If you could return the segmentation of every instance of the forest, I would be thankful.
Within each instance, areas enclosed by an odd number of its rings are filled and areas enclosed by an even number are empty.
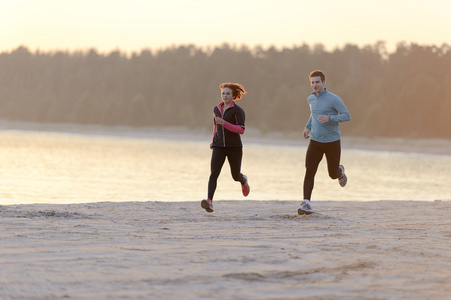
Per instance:
[[[223,82],[240,82],[248,92],[238,103],[246,112],[246,128],[252,128],[262,133],[274,131],[291,132],[303,130],[310,113],[306,99],[311,92],[308,75],[312,70],[321,69],[326,73],[326,86],[328,90],[340,96],[353,116],[351,122],[340,124],[340,130],[350,136],[365,137],[439,138],[451,139],[449,120],[451,113],[451,47],[446,44],[439,46],[424,46],[416,44],[399,43],[393,52],[388,53],[384,41],[361,47],[349,43],[328,52],[322,44],[293,46],[284,49],[240,46],[225,44],[203,48],[192,45],[180,45],[154,51],[147,49],[129,54],[117,50],[102,54],[95,49],[75,51],[30,51],[27,47],[21,46],[9,52],[0,52],[0,120],[62,124],[91,124],[109,126],[151,127],[184,126],[193,129],[212,128],[212,108],[221,101],[219,84]]]

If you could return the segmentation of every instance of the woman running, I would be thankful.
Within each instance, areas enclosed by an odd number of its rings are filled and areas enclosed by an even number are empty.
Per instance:
[[[245,130],[245,114],[243,109],[235,103],[235,100],[239,100],[246,92],[243,86],[237,83],[223,83],[219,86],[221,90],[222,102],[217,105],[214,109],[214,121],[213,140],[210,146],[212,150],[211,165],[211,172],[208,185],[208,198],[202,201],[200,206],[208,212],[213,212],[213,206],[212,201],[217,185],[217,181],[223,165],[227,156],[233,179],[241,183],[243,196],[248,196],[250,189],[248,182],[247,177],[241,173],[242,149],[242,144],[240,136]]]

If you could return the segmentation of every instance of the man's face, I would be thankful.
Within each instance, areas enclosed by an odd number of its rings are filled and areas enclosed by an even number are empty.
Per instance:
[[[324,82],[322,81],[320,76],[314,76],[316,77],[311,77],[311,86],[314,92],[318,93],[324,90],[325,88],[325,80]]]

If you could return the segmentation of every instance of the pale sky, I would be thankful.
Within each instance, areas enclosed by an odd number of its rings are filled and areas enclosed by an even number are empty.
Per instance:
[[[239,46],[244,44],[251,47],[259,45],[265,48],[273,45],[279,48],[307,43],[312,46],[317,43],[323,43],[329,51],[349,43],[360,46],[374,44],[380,40],[386,41],[389,51],[393,50],[398,42],[417,43],[423,45],[441,45],[445,43],[451,44],[451,0],[380,0],[376,1],[356,0],[319,0],[315,1],[293,0],[230,0],[226,1],[204,0],[0,0],[0,52],[10,51],[23,44],[31,50],[83,50],[94,47],[101,52],[108,52],[117,49],[127,52],[139,51],[144,48],[159,49],[173,45],[192,44],[199,46],[220,45],[225,42]]]

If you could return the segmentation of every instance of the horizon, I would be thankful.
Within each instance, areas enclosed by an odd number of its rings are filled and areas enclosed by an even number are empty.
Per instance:
[[[65,53],[72,54],[79,53],[86,54],[93,50],[100,55],[108,55],[112,53],[117,52],[130,58],[134,54],[139,54],[144,51],[149,51],[153,54],[173,49],[184,47],[193,47],[207,53],[213,51],[214,49],[223,47],[224,45],[228,45],[233,50],[238,50],[246,48],[251,52],[259,50],[267,51],[272,48],[277,51],[281,51],[285,49],[293,49],[306,46],[313,50],[318,46],[323,47],[324,51],[331,53],[338,50],[341,50],[348,46],[354,46],[361,50],[367,47],[376,47],[380,44],[384,50],[382,54],[390,54],[395,53],[399,46],[402,45],[408,47],[415,45],[421,47],[433,47],[440,48],[448,45],[451,49],[451,43],[433,44],[424,44],[413,42],[408,43],[404,41],[401,41],[396,44],[393,49],[389,50],[386,41],[380,40],[372,43],[361,45],[349,42],[334,47],[329,49],[322,43],[309,44],[309,43],[296,44],[289,46],[283,46],[269,45],[265,47],[261,45],[233,44],[225,42],[219,44],[202,46],[193,43],[189,44],[176,44],[164,46],[154,49],[148,47],[144,47],[140,49],[127,51],[126,49],[116,48],[103,51],[96,47],[92,47],[69,49],[56,48],[52,49],[44,49],[37,48],[33,49],[27,45],[23,44],[11,49],[5,50],[0,50],[0,54],[9,54],[21,48],[24,48],[32,54],[38,53],[43,54]]]

